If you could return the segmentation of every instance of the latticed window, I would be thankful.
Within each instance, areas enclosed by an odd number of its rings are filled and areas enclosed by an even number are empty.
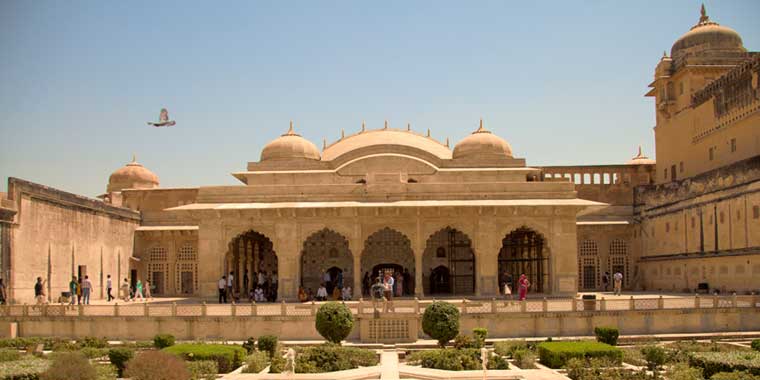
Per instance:
[[[149,255],[149,261],[156,262],[167,261],[167,251],[165,248],[161,247],[154,247],[150,250]]]
[[[582,289],[596,289],[599,280],[598,245],[594,240],[585,240],[581,242],[579,249],[579,282]]]
[[[623,275],[623,287],[626,287],[629,283],[629,276],[628,253],[627,251],[628,245],[626,241],[621,239],[615,239],[610,243],[609,252],[610,257],[609,264],[610,273],[614,275],[614,273],[619,272]]]
[[[181,247],[179,250],[177,258],[178,261],[193,261],[197,260],[197,255],[194,247],[193,246],[188,244]]]

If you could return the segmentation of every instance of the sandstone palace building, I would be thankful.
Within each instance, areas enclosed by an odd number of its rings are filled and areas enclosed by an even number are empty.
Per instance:
[[[623,272],[626,290],[693,292],[700,290],[743,293],[760,290],[760,53],[747,52],[738,33],[709,19],[703,10],[699,21],[657,62],[648,94],[654,99],[656,162],[640,152],[625,164],[537,167],[515,155],[509,142],[495,133],[500,126],[472,123],[472,133],[452,147],[424,133],[389,125],[350,132],[320,149],[298,134],[295,126],[263,147],[259,160],[232,174],[241,184],[192,188],[161,188],[158,176],[135,160],[111,174],[104,194],[95,200],[12,177],[8,179],[8,193],[0,196],[0,270],[13,302],[32,302],[35,278],[45,278],[48,297],[54,302],[73,276],[89,276],[94,286],[94,298],[103,297],[106,277],[149,280],[155,287],[154,294],[214,297],[220,276],[233,272],[235,289],[245,292],[243,279],[261,271],[276,273],[279,299],[295,299],[298,287],[317,289],[325,271],[359,290],[365,273],[374,276],[381,271],[407,271],[413,281],[407,288],[418,297],[444,296],[495,297],[507,275],[527,274],[539,296],[572,296],[581,291],[601,290],[603,273]]]

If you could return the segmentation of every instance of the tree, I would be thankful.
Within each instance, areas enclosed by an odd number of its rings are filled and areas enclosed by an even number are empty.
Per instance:
[[[452,304],[438,301],[433,303],[426,308],[423,314],[422,325],[423,331],[432,338],[437,340],[441,347],[445,347],[446,343],[453,338],[459,333],[459,310]]]
[[[354,325],[354,319],[350,310],[345,304],[336,302],[328,302],[320,307],[317,313],[315,325],[317,330],[327,341],[338,344],[350,334]]]

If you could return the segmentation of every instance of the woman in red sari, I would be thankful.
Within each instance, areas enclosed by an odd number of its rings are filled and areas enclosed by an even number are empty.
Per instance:
[[[530,285],[530,283],[527,278],[525,274],[521,274],[518,281],[519,291],[519,300],[521,301],[526,299],[527,292]]]

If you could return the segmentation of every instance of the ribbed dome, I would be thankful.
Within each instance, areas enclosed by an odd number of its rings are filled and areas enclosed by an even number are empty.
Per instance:
[[[359,133],[341,138],[340,140],[326,147],[322,155],[323,161],[333,161],[344,155],[349,154],[356,151],[379,146],[383,146],[385,150],[394,149],[390,147],[399,147],[403,149],[409,148],[426,152],[441,159],[451,159],[451,151],[448,147],[448,143],[444,145],[429,136],[429,130],[427,136],[418,134],[412,131],[408,125],[407,130],[402,130],[389,128],[387,120],[384,129],[370,130],[366,130],[364,124],[362,124],[362,129]]]
[[[453,153],[453,159],[464,158],[513,158],[512,150],[509,144],[503,139],[495,135],[484,128],[481,120],[479,128],[474,132],[456,144]]]
[[[144,189],[155,188],[159,186],[159,179],[157,175],[140,164],[136,162],[136,160],[133,156],[133,161],[120,168],[110,175],[107,188],[107,192],[120,191],[124,189]]]
[[[742,40],[739,34],[734,30],[728,27],[722,26],[715,22],[711,21],[707,15],[703,4],[701,11],[700,21],[674,43],[671,49],[671,57],[676,59],[688,52],[713,50],[720,51],[746,52]]]
[[[650,159],[642,154],[642,149],[640,145],[638,149],[638,154],[626,163],[628,165],[652,165],[657,164],[655,160]]]
[[[315,145],[306,139],[295,133],[293,129],[293,123],[291,122],[289,131],[266,145],[262,151],[260,161],[272,160],[295,159],[303,159],[320,160],[320,155],[319,151]]]

